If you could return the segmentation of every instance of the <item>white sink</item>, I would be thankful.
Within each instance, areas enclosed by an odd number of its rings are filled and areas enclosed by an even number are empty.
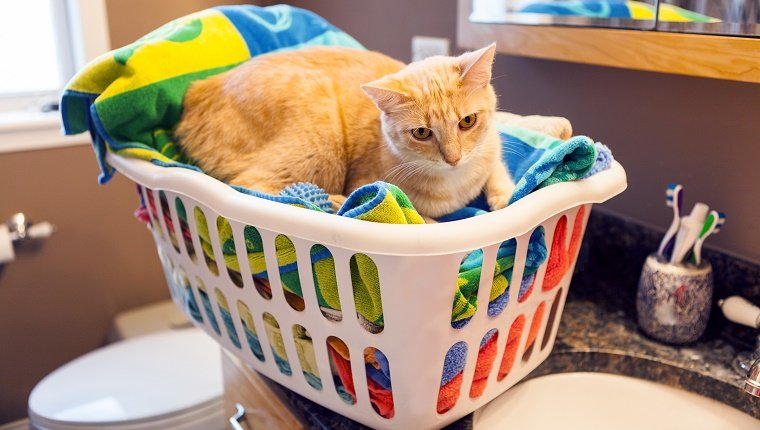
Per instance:
[[[652,382],[629,377],[608,374],[579,372],[550,375],[529,380],[514,387],[474,413],[474,426],[476,430],[516,429],[523,430],[577,429],[650,430],[658,429],[675,430],[739,430],[760,430],[760,421],[727,405],[705,397]]]

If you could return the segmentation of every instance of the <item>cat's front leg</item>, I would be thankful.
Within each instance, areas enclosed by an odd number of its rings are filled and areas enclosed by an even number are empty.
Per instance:
[[[484,190],[487,201],[491,210],[495,210],[505,208],[514,190],[515,186],[508,173],[504,164],[500,162],[496,162],[484,186]]]

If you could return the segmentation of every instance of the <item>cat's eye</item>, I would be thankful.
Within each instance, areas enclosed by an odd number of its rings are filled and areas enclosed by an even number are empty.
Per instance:
[[[418,127],[418,128],[413,129],[412,128],[411,133],[415,139],[422,140],[426,140],[432,136],[432,132],[431,129],[422,127]]]
[[[476,122],[477,118],[477,115],[473,113],[473,114],[468,115],[461,119],[459,123],[460,130],[461,129],[468,129],[474,126]]]

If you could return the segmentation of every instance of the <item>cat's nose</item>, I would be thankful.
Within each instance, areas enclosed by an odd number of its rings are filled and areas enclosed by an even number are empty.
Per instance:
[[[446,163],[452,166],[452,167],[457,165],[461,159],[461,156],[454,156],[452,157],[445,157],[445,159]]]

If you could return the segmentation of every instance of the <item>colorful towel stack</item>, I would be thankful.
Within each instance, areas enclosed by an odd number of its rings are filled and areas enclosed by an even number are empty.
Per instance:
[[[128,46],[102,56],[77,75],[67,87],[60,106],[67,135],[90,131],[101,170],[100,182],[106,182],[114,173],[104,158],[107,151],[152,162],[157,165],[201,170],[188,163],[170,133],[180,117],[182,98],[190,83],[230,69],[258,54],[319,44],[362,48],[354,39],[310,12],[285,6],[235,6],[210,9],[174,21]],[[504,126],[501,130],[506,164],[513,177],[518,179],[513,201],[553,183],[580,179],[607,160],[590,139],[582,136],[563,141],[533,132]],[[377,182],[353,191],[337,215],[374,222],[418,225],[424,222],[404,193],[392,184]],[[194,215],[201,245],[197,258],[203,258],[213,272],[225,266],[233,282],[243,282],[230,224],[220,217],[215,224],[221,241],[222,256],[215,256],[205,215],[197,208],[192,215],[177,207],[183,242],[193,244],[187,218]],[[351,261],[350,269],[357,312],[365,328],[373,333],[383,329],[384,319],[376,266],[370,257],[358,254]],[[483,252],[476,251],[467,256],[460,267],[450,324],[457,328],[463,327],[475,313]],[[319,306],[331,318],[342,318],[333,259],[327,248],[318,246],[311,249],[311,261]],[[393,415],[391,379],[387,361],[380,351],[369,349],[364,358],[373,404],[384,417]],[[517,244],[513,238],[500,246],[487,309],[490,315],[499,315],[508,301]],[[275,239],[278,269],[287,300],[294,307],[303,307],[302,293],[293,244],[283,235]],[[250,225],[244,230],[247,264],[260,295],[272,297],[260,233]],[[315,211],[328,211],[321,192],[301,183],[277,197],[234,186],[239,192]],[[339,339],[330,339],[329,348],[336,383],[345,400],[355,399],[347,350]],[[542,229],[537,229],[531,237],[521,292],[532,287],[533,274],[548,256]],[[313,344],[305,328],[295,335],[302,368],[312,386],[322,386],[313,358]],[[284,374],[291,371],[278,324],[272,315],[264,314],[265,330],[277,365]],[[237,304],[248,344],[256,357],[265,359],[250,310]],[[222,322],[235,345],[240,346],[228,303],[216,289]],[[466,208],[444,217],[440,221],[463,219],[484,213],[488,209],[482,196]],[[461,377],[462,358],[455,354],[448,358],[442,387]],[[221,333],[204,286],[198,290],[211,327]],[[183,291],[189,313],[196,319],[203,318],[187,283]],[[159,214],[151,194],[145,210],[137,211],[141,219],[148,220],[147,212]],[[480,351],[491,351],[496,342],[485,338]],[[173,229],[168,205],[163,211],[168,227]],[[178,239],[170,237],[176,248]]]

